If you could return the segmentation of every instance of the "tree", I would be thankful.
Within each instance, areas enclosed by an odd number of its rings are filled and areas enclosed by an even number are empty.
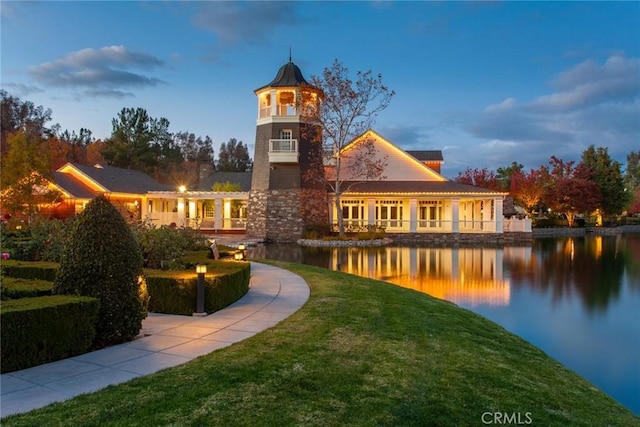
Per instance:
[[[621,171],[621,164],[611,159],[608,153],[608,149],[604,147],[598,147],[597,149],[591,144],[582,154],[582,164],[593,172],[590,179],[599,186],[602,197],[601,205],[597,207],[597,213],[599,218],[598,223],[602,224],[602,213],[606,216],[620,214],[627,205],[629,197],[629,193],[625,191],[624,180]]]
[[[95,347],[101,347],[131,340],[136,337],[146,316],[146,297],[141,285],[143,270],[143,260],[140,248],[125,220],[105,196],[99,196],[92,200],[81,214],[76,217],[73,223],[61,257],[59,271],[54,283],[54,294],[67,294],[96,297],[101,301],[96,328]]]
[[[10,146],[9,135],[22,131],[32,137],[37,137],[41,139],[45,139],[52,134],[50,129],[46,127],[46,123],[51,120],[51,110],[40,106],[36,106],[32,103],[28,101],[21,101],[19,98],[11,96],[5,90],[0,90],[0,146],[2,155],[6,154]]]
[[[636,152],[631,151],[626,158],[627,162],[624,179],[626,191],[631,195],[628,208],[628,214],[635,214],[640,213],[640,151]]]
[[[530,172],[524,172],[519,168],[512,171],[510,178],[510,194],[518,205],[524,209],[526,214],[531,216],[535,208],[539,206],[542,200],[549,177],[549,173],[547,167],[540,167],[538,170],[531,169]]]
[[[331,188],[338,213],[342,212],[341,195],[359,182],[382,178],[386,160],[377,158],[377,152],[373,140],[366,138],[355,139],[371,128],[378,114],[388,107],[395,93],[383,84],[381,74],[374,76],[371,70],[365,72],[357,71],[355,82],[350,79],[349,70],[336,59],[330,67],[325,67],[321,76],[311,77],[311,84],[322,91],[322,102],[320,110],[311,118],[319,124],[325,155],[324,163],[329,165],[333,172],[328,176],[321,172],[323,167],[309,169],[314,176],[302,177],[306,180],[317,181]],[[345,236],[344,223],[341,213],[338,217],[339,235]],[[309,140],[317,140],[316,135],[308,135]],[[312,159],[321,163],[324,159]],[[349,144],[349,150],[345,150]]]
[[[137,170],[159,178],[162,171],[171,170],[174,166],[182,163],[182,157],[179,148],[174,144],[173,137],[169,130],[169,121],[165,118],[156,119],[150,117],[144,108],[123,108],[117,118],[112,119],[112,136],[105,141],[106,148],[103,155],[110,165],[123,168]]]
[[[237,141],[235,138],[231,138],[227,143],[222,143],[219,150],[218,159],[216,166],[217,170],[223,172],[244,172],[251,171],[252,167],[252,163],[247,146],[241,141]]]
[[[522,172],[524,166],[514,161],[510,166],[506,167],[501,167],[497,168],[496,173],[496,180],[501,184],[502,190],[507,191],[511,188],[512,184],[512,178],[514,174],[518,172]]]
[[[569,227],[573,226],[576,215],[593,211],[602,203],[602,196],[598,186],[591,178],[593,172],[582,163],[578,164],[574,169],[575,162],[571,161],[566,163],[553,155],[549,161],[551,168],[549,178],[549,184],[543,197],[545,204],[555,211],[565,214]]]
[[[472,169],[468,167],[465,171],[458,174],[454,181],[465,184],[498,191],[505,191],[502,185],[498,180],[494,172],[490,171],[486,168],[478,169],[479,168]]]
[[[59,192],[51,189],[47,184],[51,179],[50,161],[46,143],[37,135],[23,131],[18,131],[9,135],[7,139],[10,147],[6,154],[2,159],[2,166],[0,173],[2,184],[2,190],[0,197],[3,208],[15,214],[22,214],[29,220],[37,213],[39,204],[54,202],[59,196]]]

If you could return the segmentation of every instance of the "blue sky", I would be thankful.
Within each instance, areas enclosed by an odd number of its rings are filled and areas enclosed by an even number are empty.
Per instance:
[[[271,81],[290,54],[308,79],[338,58],[351,72],[371,70],[382,74],[384,82],[397,93],[388,109],[380,113],[374,130],[404,149],[443,149],[443,174],[452,178],[467,167],[495,169],[515,161],[534,168],[547,163],[551,154],[567,160],[578,160],[583,150],[591,144],[608,147],[612,157],[624,164],[627,153],[640,150],[640,2],[190,2],[186,1],[28,2],[1,1],[1,87],[10,94],[53,110],[53,122],[68,130],[90,129],[97,139],[111,136],[112,121],[123,107],[145,108],[152,117],[169,119],[171,132],[186,131],[213,138],[215,150],[232,137],[247,143],[252,154],[258,105],[253,90]]]

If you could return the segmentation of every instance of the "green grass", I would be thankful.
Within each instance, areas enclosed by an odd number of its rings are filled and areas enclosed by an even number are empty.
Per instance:
[[[482,317],[426,295],[377,281],[308,266],[272,262],[303,276],[311,288],[311,297],[303,308],[278,325],[251,338],[183,365],[25,414],[2,419],[2,426],[160,426],[279,426],[294,425],[307,426],[382,425],[405,426],[481,426],[484,412],[520,413],[523,421],[527,412],[534,426],[639,426],[640,419],[584,380],[521,339]]]

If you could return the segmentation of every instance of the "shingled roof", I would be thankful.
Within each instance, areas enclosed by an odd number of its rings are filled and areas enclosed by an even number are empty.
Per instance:
[[[311,86],[304,77],[299,67],[290,61],[282,66],[279,70],[275,78],[268,84],[257,89],[256,92],[268,87],[276,87],[307,86]]]
[[[351,186],[348,192],[343,194],[347,195],[350,193],[384,193],[391,194],[395,193],[402,194],[412,193],[449,194],[472,194],[503,195],[504,193],[483,188],[451,181],[389,181],[379,180],[377,181],[351,182],[345,182],[341,183],[341,188],[347,188]]]
[[[406,152],[422,162],[429,161],[438,161],[443,162],[443,156],[441,150],[406,150]]]
[[[144,194],[150,191],[168,191],[173,190],[173,187],[158,183],[149,176],[141,172],[133,170],[125,169],[109,166],[94,166],[68,163],[59,169],[54,174],[54,181],[56,185],[72,196],[78,198],[91,198],[103,192],[139,194]],[[83,175],[104,189],[104,191],[98,191],[84,183],[81,178],[79,178]]]

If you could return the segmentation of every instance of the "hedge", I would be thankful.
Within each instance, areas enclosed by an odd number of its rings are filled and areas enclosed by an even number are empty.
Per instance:
[[[1,368],[2,373],[10,372],[73,356],[87,352],[93,342],[99,306],[99,302],[96,298],[74,296],[54,295],[5,301],[0,304]]]
[[[4,270],[6,276],[18,278],[42,280],[54,282],[59,268],[59,263],[49,262],[27,262],[12,260],[6,260],[2,262],[2,267]]]
[[[41,280],[26,279],[9,277],[4,277],[0,286],[0,299],[4,300],[51,295],[52,294],[53,282]]]
[[[157,272],[146,270],[147,291],[149,295],[149,312],[185,315],[191,315],[196,311],[197,295],[197,276],[195,272],[186,273],[182,272],[171,273],[163,272]],[[209,272],[205,275],[205,309],[206,313],[212,313],[221,309],[240,299],[249,290],[250,270],[250,263],[232,263],[238,269],[234,271],[227,271],[222,274],[216,274]],[[225,264],[232,265],[230,261]],[[209,266],[209,271],[213,270]]]

